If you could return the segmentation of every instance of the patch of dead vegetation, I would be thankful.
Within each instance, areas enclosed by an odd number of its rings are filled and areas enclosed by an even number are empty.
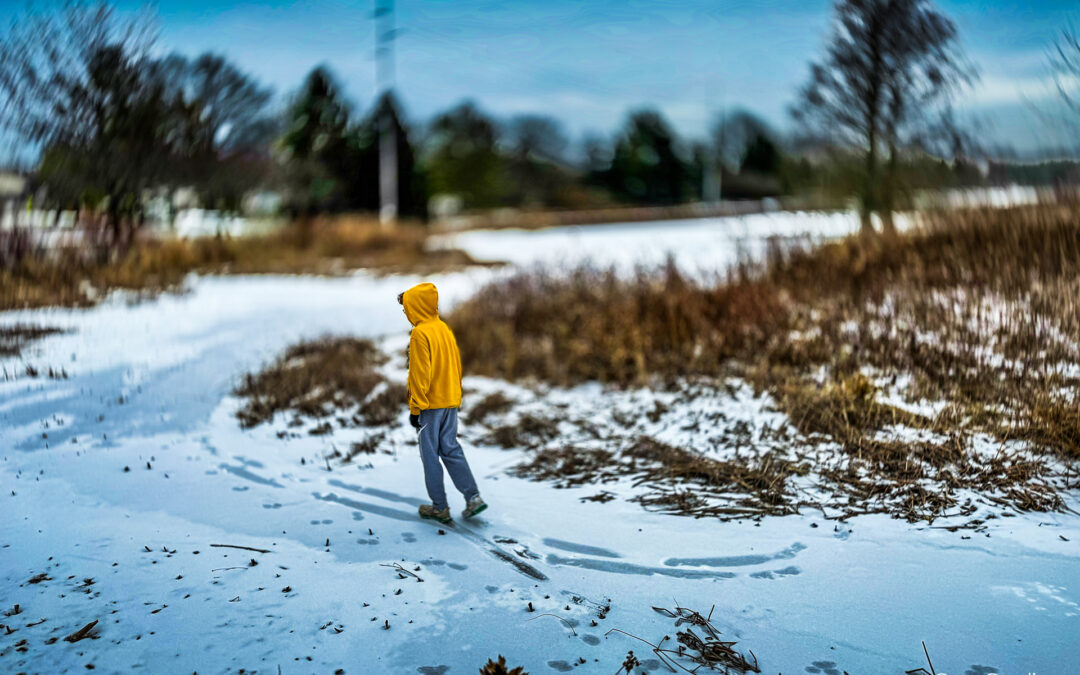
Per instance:
[[[486,444],[499,446],[504,449],[521,448],[537,448],[559,437],[559,419],[542,417],[528,413],[524,413],[514,422],[501,425],[494,428],[481,441]]]
[[[644,505],[664,511],[725,518],[752,515],[783,515],[795,512],[798,502],[787,481],[791,476],[808,474],[809,467],[787,459],[776,453],[734,460],[720,459],[662,443],[643,436],[621,454],[629,460],[627,470],[636,474],[635,484],[648,484],[652,489],[651,493],[635,498]]]
[[[505,657],[500,654],[496,659],[489,659],[487,663],[481,667],[479,671],[481,675],[528,675],[524,668],[519,666],[515,667],[508,666]]]
[[[471,424],[482,424],[489,415],[501,414],[510,410],[516,402],[499,390],[484,397],[474,405],[469,406],[466,421]]]
[[[532,455],[531,459],[514,467],[510,472],[515,475],[536,480],[552,481],[557,488],[566,488],[589,484],[596,484],[616,480],[620,475],[619,468],[613,464],[615,453],[600,449],[582,449],[569,447],[543,449]]]
[[[558,488],[603,484],[629,478],[633,486],[645,488],[633,499],[650,509],[699,517],[716,517],[724,519],[793,513],[802,504],[790,488],[787,478],[808,473],[808,467],[783,458],[774,452],[753,459],[723,460],[690,450],[675,447],[642,435],[617,452],[602,449],[567,447],[545,449],[535,452],[529,460],[514,467],[512,473],[520,477],[551,481]]]
[[[318,422],[308,433],[317,435],[332,434],[335,420],[340,427],[381,426],[394,423],[406,405],[406,391],[404,385],[388,382],[379,369],[388,359],[370,340],[329,336],[314,340],[301,342],[288,348],[283,355],[259,372],[246,375],[233,393],[247,400],[237,413],[242,427],[249,428],[270,421],[278,414],[292,414],[290,426],[302,426],[308,419]]]
[[[148,295],[180,289],[187,274],[295,274],[340,275],[361,268],[383,273],[432,274],[480,264],[462,250],[427,247],[428,229],[422,225],[405,223],[390,229],[367,217],[337,216],[314,220],[304,226],[294,224],[264,235],[218,236],[161,240],[144,235],[123,253],[69,247],[52,250],[29,248],[27,254],[0,267],[0,310],[53,306],[90,307],[112,290],[121,289]]]
[[[813,470],[847,514],[882,511],[914,521],[974,512],[974,507],[962,494],[974,492],[1005,510],[1059,510],[1072,467],[1080,458],[1080,377],[1080,214],[1072,206],[1040,206],[924,213],[916,227],[891,239],[852,237],[824,244],[773,242],[763,260],[736,265],[723,282],[711,287],[686,279],[672,266],[622,279],[612,271],[583,268],[564,274],[532,270],[485,288],[448,317],[472,372],[511,379],[534,378],[566,386],[591,379],[618,385],[650,384],[664,387],[688,378],[738,376],[770,395],[803,436],[798,442],[815,453]],[[750,464],[734,489],[757,501],[776,493],[776,476],[755,478]],[[675,510],[696,513],[698,488],[673,489],[663,499]],[[670,485],[686,471],[722,479],[723,471],[680,457]],[[998,448],[987,450],[986,439],[996,439]],[[566,456],[551,456],[574,468]],[[900,397],[906,405],[883,402]]]
[[[360,418],[366,426],[380,426],[392,424],[397,420],[408,398],[408,390],[405,384],[393,382],[386,382],[384,386],[374,395],[369,398],[362,406],[360,410]]]
[[[754,283],[703,289],[689,282],[671,263],[657,275],[642,271],[630,281],[620,279],[614,271],[582,267],[565,275],[536,269],[488,285],[469,301],[455,309],[449,318],[466,361],[474,373],[507,378],[534,377],[557,384],[571,384],[590,380],[626,384],[649,381],[656,374],[672,378],[700,373],[716,373],[716,363],[765,338],[765,329],[780,312],[779,299],[765,286]]]
[[[749,658],[736,649],[737,641],[722,639],[722,634],[711,622],[715,606],[705,615],[677,604],[674,610],[660,607],[651,607],[655,612],[675,620],[674,626],[676,637],[674,641],[666,634],[655,643],[617,628],[609,630],[605,635],[620,633],[646,644],[669,671],[695,673],[704,668],[711,671],[740,674],[761,672],[756,655],[748,649]],[[633,675],[633,671],[643,664],[630,650],[616,675]]]

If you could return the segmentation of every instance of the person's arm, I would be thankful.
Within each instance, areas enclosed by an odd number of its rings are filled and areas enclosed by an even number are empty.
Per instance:
[[[414,329],[410,337],[408,378],[409,404],[410,414],[417,415],[424,409],[428,408],[428,392],[430,387],[431,373],[431,357],[430,346],[426,337],[418,330]]]

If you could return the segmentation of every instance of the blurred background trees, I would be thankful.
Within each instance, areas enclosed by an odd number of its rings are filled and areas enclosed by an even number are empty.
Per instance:
[[[14,26],[0,45],[0,100],[3,106],[0,120],[6,129],[41,150],[41,180],[53,187],[56,197],[72,205],[104,204],[109,213],[112,239],[119,242],[126,236],[121,224],[139,217],[141,191],[162,180],[169,171],[168,155],[171,149],[166,129],[176,112],[160,83],[144,77],[153,39],[152,27],[145,19],[121,20],[106,6],[90,8],[68,7],[63,13],[34,15]]]
[[[497,123],[483,112],[471,101],[465,101],[454,108],[437,116],[431,124],[427,140],[426,164],[428,168],[430,188],[434,193],[459,194],[466,208],[488,208],[508,205],[510,189],[498,147],[499,131]]]
[[[269,145],[279,132],[279,121],[267,110],[273,94],[219,55],[207,54],[191,59],[174,54],[157,61],[150,61],[143,76],[164,92],[165,105],[170,108],[170,117],[165,128],[169,148],[170,180],[163,181],[165,187],[192,187],[207,207],[234,213],[241,211],[243,196],[266,181],[271,173]]]
[[[364,107],[349,102],[329,65],[313,69],[293,92],[274,93],[218,54],[161,54],[153,18],[145,14],[120,14],[103,3],[35,11],[16,18],[0,45],[0,129],[38,152],[32,183],[46,188],[38,207],[81,210],[83,221],[98,225],[105,240],[122,246],[143,221],[151,196],[173,208],[179,193],[192,194],[200,207],[237,214],[253,194],[269,191],[280,197],[284,213],[299,222],[311,222],[318,213],[379,212],[378,120],[388,120],[395,133],[399,215],[423,222],[431,203],[453,204],[439,213],[495,209],[584,209],[615,205],[674,205],[705,200],[795,198],[794,203],[841,207],[856,199],[867,232],[876,213],[888,231],[893,210],[907,207],[915,190],[1018,179],[1060,181],[1076,173],[1076,166],[1043,171],[979,162],[970,131],[957,122],[950,107],[974,76],[960,50],[956,26],[928,0],[836,0],[829,42],[791,108],[796,133],[781,132],[748,108],[721,112],[703,137],[683,137],[658,109],[631,110],[617,132],[571,138],[558,118],[524,113],[501,120],[468,99],[426,120],[410,120],[392,89]],[[1072,84],[1080,73],[1080,40],[1064,31],[1054,51],[1054,67],[1066,100],[1074,105]]]
[[[610,165],[594,173],[594,180],[609,190],[620,200],[645,204],[674,204],[688,201],[695,188],[691,185],[687,150],[681,146],[674,132],[658,111],[643,110],[631,113],[621,134],[616,138]]]
[[[315,214],[360,211],[376,212],[379,208],[378,172],[379,168],[377,122],[385,117],[394,128],[397,147],[399,214],[409,217],[424,218],[426,211],[426,189],[411,140],[411,133],[392,94],[386,94],[375,104],[369,114],[358,119],[352,105],[342,96],[340,86],[327,67],[321,66],[309,73],[301,89],[294,95],[285,115],[285,131],[277,141],[279,176],[285,195],[285,207],[296,219],[306,222]]]
[[[147,193],[184,187],[196,190],[207,204],[225,211],[238,211],[243,195],[266,180],[269,172],[267,146],[277,127],[266,111],[271,93],[219,56],[207,54],[191,60],[179,55],[152,58],[155,41],[154,23],[145,16],[122,19],[107,5],[71,5],[59,13],[34,14],[15,24],[0,47],[0,125],[41,150],[38,178],[49,188],[49,198],[57,207],[94,210],[104,216],[101,239],[112,246],[123,246],[144,220]]]
[[[286,112],[286,129],[278,142],[285,186],[285,204],[295,217],[307,221],[315,212],[344,209],[351,194],[345,183],[363,172],[363,151],[371,142],[362,136],[363,129],[349,129],[350,106],[340,97],[338,86],[327,69],[320,67],[310,73]]]

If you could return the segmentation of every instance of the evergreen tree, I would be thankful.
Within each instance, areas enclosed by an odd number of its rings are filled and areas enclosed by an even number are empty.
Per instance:
[[[607,186],[617,197],[629,201],[646,204],[673,204],[683,202],[692,195],[689,167],[678,154],[678,141],[667,123],[658,112],[646,110],[631,114],[625,130],[616,141],[610,167],[598,176],[599,182]]]
[[[340,97],[338,88],[330,72],[320,65],[310,73],[287,113],[287,130],[279,141],[289,189],[286,202],[289,208],[304,221],[317,211],[341,209],[348,204],[350,190],[342,179],[351,168],[354,152],[358,154],[360,141],[348,135],[349,107]]]
[[[774,176],[778,174],[781,162],[781,154],[775,143],[764,134],[758,133],[746,146],[740,165],[740,173],[752,173],[770,176]]]
[[[466,101],[449,111],[438,116],[431,125],[430,149],[426,161],[429,183],[432,193],[446,193],[460,195],[467,207],[480,208],[500,206],[506,202],[508,192],[502,159],[496,150],[499,137],[498,126],[471,102]]]

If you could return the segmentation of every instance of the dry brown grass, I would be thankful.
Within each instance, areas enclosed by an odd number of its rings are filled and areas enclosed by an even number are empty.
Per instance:
[[[123,289],[153,294],[179,287],[188,273],[221,274],[307,274],[336,275],[363,268],[386,273],[434,273],[478,263],[462,251],[450,249],[426,250],[427,228],[414,224],[402,224],[389,230],[366,218],[337,217],[313,221],[307,228],[292,226],[264,235],[165,240],[142,239],[118,259],[103,264],[86,251],[63,250],[46,257],[29,255],[13,266],[0,269],[0,309],[31,308],[49,306],[91,306],[108,290]]]
[[[539,450],[527,461],[513,468],[514,475],[552,482],[558,488],[597,485],[625,478],[644,488],[634,499],[649,509],[703,517],[717,517],[724,519],[770,514],[781,515],[794,512],[802,504],[787,485],[790,477],[808,473],[808,466],[772,455],[752,459],[724,460],[675,447],[642,435],[617,452],[603,449],[564,447]]]
[[[644,436],[622,452],[623,457],[630,460],[628,470],[637,472],[636,484],[651,484],[653,491],[637,498],[643,505],[662,510],[703,516],[760,515],[766,513],[777,515],[796,512],[797,501],[786,483],[791,476],[807,474],[809,467],[772,455],[750,459],[724,460],[668,445]]]
[[[541,450],[534,454],[531,459],[516,466],[512,471],[515,475],[540,480],[552,481],[559,488],[575,487],[580,485],[600,483],[617,478],[620,474],[612,464],[615,453],[606,450],[596,449],[583,449],[571,447],[561,447]]]
[[[246,375],[234,392],[247,400],[237,414],[242,426],[246,428],[270,421],[279,413],[291,413],[299,424],[305,418],[321,421],[310,433],[329,433],[333,428],[327,418],[359,408],[351,418],[339,417],[344,424],[369,425],[387,424],[393,421],[404,406],[406,400],[400,386],[386,386],[380,393],[375,390],[386,382],[377,368],[387,360],[371,341],[345,337],[326,337],[318,340],[301,342],[289,348],[281,357],[258,373]]]
[[[737,642],[725,637],[710,621],[716,606],[713,606],[706,615],[676,604],[674,610],[653,606],[654,611],[675,620],[674,627],[676,637],[674,641],[666,634],[655,643],[621,629],[614,628],[605,633],[605,638],[613,633],[620,633],[648,645],[654,654],[670,673],[680,672],[695,673],[704,670],[740,675],[761,672],[757,658],[752,650],[747,650],[748,658],[735,649]],[[634,675],[633,671],[643,664],[629,651],[616,675]]]
[[[513,400],[500,391],[496,391],[486,396],[474,405],[470,405],[466,420],[469,424],[478,424],[483,422],[489,415],[502,413],[511,409],[514,404]]]
[[[614,272],[582,267],[564,276],[535,269],[485,287],[470,301],[455,309],[450,318],[465,360],[474,373],[512,378],[531,376],[561,384],[593,380],[620,383],[642,382],[658,374],[671,377],[716,372],[718,362],[762,341],[775,319],[782,318],[782,303],[770,287],[753,282],[704,289],[693,285],[671,265],[655,276],[644,272],[628,282],[617,277]]]
[[[530,675],[521,667],[509,667],[505,659],[501,654],[495,659],[489,659],[487,663],[479,669],[480,675]]]
[[[805,437],[833,444],[842,454],[817,470],[848,513],[880,509],[915,520],[970,510],[960,494],[971,489],[1000,505],[1019,510],[1061,508],[1057,463],[1080,461],[1080,411],[1075,366],[1080,363],[1080,212],[1071,207],[1044,205],[1006,209],[926,213],[916,228],[892,239],[848,238],[818,246],[774,243],[764,261],[739,265],[715,288],[692,283],[671,267],[625,280],[610,272],[585,268],[564,276],[532,271],[486,288],[450,315],[467,364],[475,373],[512,378],[532,377],[565,385],[591,379],[617,384],[672,383],[688,376],[737,374],[770,394]],[[945,403],[938,414],[919,415],[880,401],[884,386],[916,406],[922,399]],[[979,434],[1022,444],[1005,446],[989,458],[975,451],[972,440]],[[694,491],[674,491],[667,499],[692,511]],[[915,441],[904,429],[933,431],[933,441]],[[679,470],[698,471],[697,462],[684,457]],[[755,496],[756,483],[749,479],[740,491]]]
[[[505,449],[520,448],[537,448],[558,437],[559,433],[559,420],[540,417],[527,413],[522,415],[516,422],[495,427],[483,440],[485,444],[496,445]]]

